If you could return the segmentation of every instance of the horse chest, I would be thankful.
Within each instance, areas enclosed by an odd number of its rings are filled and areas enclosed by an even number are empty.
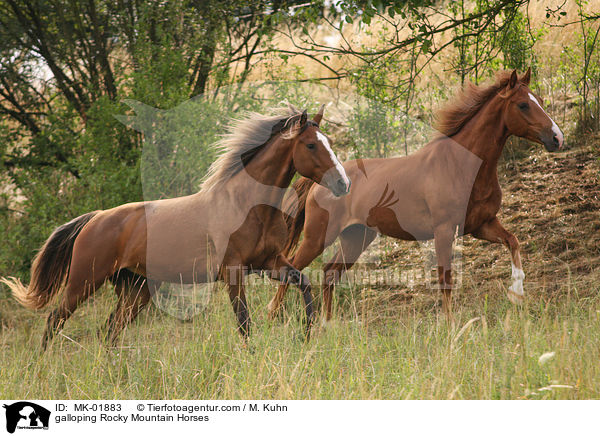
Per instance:
[[[282,223],[277,222],[270,226],[264,225],[262,231],[262,237],[259,238],[256,251],[257,256],[267,260],[272,257],[278,255],[283,250],[287,236],[287,229],[283,220]]]
[[[244,264],[260,267],[267,263],[280,253],[283,249],[287,238],[287,228],[282,213],[276,213],[265,217],[260,218],[256,216],[254,221],[254,225],[246,227],[244,231],[236,232],[235,239],[238,246],[238,252],[242,255]]]

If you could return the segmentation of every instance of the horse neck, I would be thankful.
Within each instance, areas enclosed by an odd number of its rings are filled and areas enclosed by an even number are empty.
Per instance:
[[[283,139],[279,133],[261,149],[248,163],[242,172],[243,173],[253,179],[253,185],[258,186],[256,195],[267,204],[276,205],[282,201],[285,191],[289,186],[296,171],[293,163],[292,146],[292,141]]]
[[[246,172],[258,182],[266,185],[284,188],[288,187],[295,173],[292,156],[292,141],[284,139],[279,134],[264,146],[250,161],[245,168]]]
[[[479,157],[482,161],[481,170],[495,173],[497,168],[497,164],[507,139],[510,136],[503,120],[502,113],[503,99],[498,96],[494,96],[466,124],[452,139]]]

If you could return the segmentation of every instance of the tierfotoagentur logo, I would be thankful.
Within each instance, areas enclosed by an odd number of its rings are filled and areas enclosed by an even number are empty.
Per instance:
[[[10,434],[14,433],[16,429],[24,429],[28,430],[41,429],[48,429],[50,416],[51,412],[43,407],[31,402],[22,401],[8,405],[4,405],[6,418],[6,429]]]
[[[124,124],[142,133],[144,140],[141,168],[147,226],[146,274],[152,299],[161,310],[181,319],[191,319],[207,306],[218,282],[218,273],[233,236],[252,217],[255,210],[266,206],[280,210],[291,219],[303,212],[296,186],[277,187],[257,180],[257,175],[247,168],[254,150],[259,150],[281,129],[295,120],[261,117],[251,114],[268,113],[273,108],[286,108],[287,102],[316,112],[315,101],[327,108],[321,126],[332,142],[319,132],[318,140],[333,151],[341,152],[335,144],[336,137],[352,137],[362,151],[358,155],[350,149],[340,155],[341,161],[357,159],[345,166],[352,175],[352,183],[372,183],[377,189],[360,202],[364,205],[363,221],[369,234],[355,238],[370,239],[348,264],[353,266],[350,275],[347,270],[330,272],[346,282],[405,289],[424,281],[429,288],[437,289],[437,273],[433,245],[422,238],[402,198],[408,180],[399,185],[393,177],[382,177],[368,163],[369,157],[380,157],[381,151],[371,148],[382,140],[391,154],[413,152],[434,133],[427,124],[391,108],[352,93],[342,93],[320,84],[296,84],[256,83],[243,89],[224,87],[214,95],[196,97],[169,110],[161,110],[130,99],[125,102],[133,110],[133,114],[115,116]],[[398,225],[417,240],[423,255],[421,261],[409,267],[377,268],[383,253],[376,243],[366,250],[380,232],[377,219],[388,215],[397,217]],[[200,190],[209,198],[197,214],[170,223],[178,237],[171,237],[163,230],[155,230],[152,223],[161,217],[151,201],[197,195]],[[336,251],[338,244],[333,244],[340,232],[338,224],[344,197],[335,195],[326,177],[337,174],[333,167],[315,189],[314,204],[331,218],[323,222],[323,238],[329,251]],[[165,259],[170,261],[189,245],[206,247],[190,267],[194,274],[174,277],[170,282],[163,280]],[[465,186],[457,199],[465,203],[481,161],[458,144],[449,144],[448,153],[458,154],[465,165]],[[459,249],[452,258],[456,284],[460,285],[461,258]],[[242,265],[243,276],[258,272],[265,278],[278,276],[276,271],[255,271]],[[399,125],[408,122],[412,126],[406,147]],[[227,188],[223,172],[235,174],[236,188]],[[323,280],[306,268],[306,275],[315,286]],[[232,197],[237,197],[225,207],[220,203]],[[299,109],[290,106],[290,114],[299,113]],[[245,139],[244,146],[233,144],[241,139]],[[340,241],[344,248],[346,231]],[[260,98],[256,98],[256,89],[260,89]],[[198,213],[207,214],[200,221]],[[348,248],[345,255],[354,256]],[[282,230],[276,226],[271,232]]]

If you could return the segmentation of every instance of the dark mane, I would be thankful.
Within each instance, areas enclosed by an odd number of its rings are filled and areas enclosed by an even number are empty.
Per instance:
[[[435,128],[443,135],[450,137],[458,133],[464,126],[483,106],[488,101],[496,95],[499,91],[507,86],[511,74],[510,70],[497,73],[496,81],[493,85],[483,86],[478,86],[470,83],[458,93],[454,100],[437,112],[436,117]]]
[[[210,167],[201,187],[201,191],[208,191],[222,184],[239,172],[260,150],[273,136],[289,126],[295,118],[300,116],[300,112],[291,106],[287,108],[275,109],[276,115],[265,115],[253,112],[246,112],[243,118],[231,121],[228,127],[227,132],[214,146],[222,152]]]

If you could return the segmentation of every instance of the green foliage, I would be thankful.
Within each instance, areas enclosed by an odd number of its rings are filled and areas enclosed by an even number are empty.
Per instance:
[[[401,142],[400,114],[395,104],[399,101],[394,98],[398,89],[390,85],[396,75],[401,75],[404,68],[404,62],[397,58],[386,57],[375,63],[357,69],[352,76],[352,81],[360,97],[354,102],[352,114],[348,121],[349,126],[348,134],[352,139],[352,145],[356,157],[383,157],[388,155],[392,150],[397,151]]]
[[[584,11],[587,1],[577,0],[578,9],[579,27],[577,34],[577,49],[571,51],[571,59],[580,67],[574,70],[574,77],[579,96],[579,111],[578,130],[583,133],[600,130],[600,20],[599,16],[589,17]]]
[[[574,126],[571,144],[581,142],[589,134],[600,129],[600,17],[588,15],[585,10],[586,2],[577,1],[577,16],[569,17],[569,24],[563,24],[564,28],[572,32],[573,42],[562,47],[555,72],[549,80],[554,84],[552,91],[570,97],[576,112],[576,125]],[[563,120],[564,122],[567,110],[566,104],[563,110]]]
[[[353,108],[347,122],[349,127],[346,135],[355,157],[385,157],[400,153],[407,154],[415,149],[424,142],[418,137],[426,130],[423,121],[416,115],[422,113],[423,107],[415,97],[419,92],[416,79],[419,73],[417,63],[421,55],[427,54],[429,47],[426,40],[418,40],[413,43],[408,51],[402,55],[395,53],[374,57],[370,62],[359,65],[352,70],[349,78],[356,91],[357,97],[351,104]],[[363,46],[362,50],[366,52],[373,51],[385,46],[391,30],[385,23],[377,32],[365,29],[367,35],[376,37],[377,43],[372,47]],[[405,17],[415,18],[403,9]]]
[[[511,17],[506,17],[508,23],[502,36],[502,41],[501,48],[503,56],[503,65],[504,69],[515,69],[526,72],[527,68],[535,66],[535,59],[533,49],[536,40],[541,37],[543,32],[541,30],[532,35],[529,29],[529,25],[527,17],[520,11],[516,11]]]
[[[78,169],[77,176],[66,175],[61,166],[31,166],[12,175],[9,188],[18,194],[16,201],[13,195],[5,196],[5,208],[1,209],[0,229],[6,236],[6,243],[0,254],[0,274],[27,278],[32,257],[55,227],[91,210],[108,208],[141,198],[141,188],[139,174],[139,149],[131,140],[131,133],[113,117],[115,111],[123,106],[103,97],[90,108],[87,129],[75,138],[68,127],[56,121],[53,129],[46,133],[54,143],[71,140],[71,149],[77,151],[65,164]],[[58,118],[63,121],[69,118]]]

